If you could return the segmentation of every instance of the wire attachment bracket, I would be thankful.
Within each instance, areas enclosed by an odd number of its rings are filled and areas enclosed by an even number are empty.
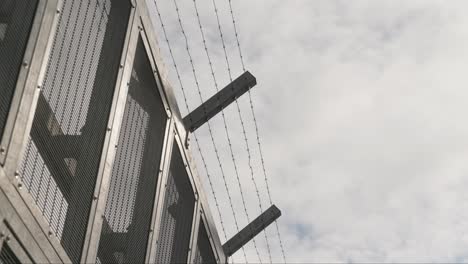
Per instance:
[[[222,246],[226,256],[229,257],[233,255],[237,251],[262,231],[281,216],[281,212],[275,205],[271,205],[269,209],[264,212],[230,239]]]
[[[257,84],[256,79],[248,70],[225,87],[190,113],[182,119],[185,126],[188,131],[193,132],[233,102],[238,98],[248,91]]]

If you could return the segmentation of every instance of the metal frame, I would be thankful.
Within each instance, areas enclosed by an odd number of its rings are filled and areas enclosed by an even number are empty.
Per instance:
[[[105,137],[95,188],[93,199],[88,220],[88,225],[82,250],[81,263],[90,263],[95,262],[98,248],[107,197],[108,189],[112,172],[113,164],[116,152],[121,124],[125,107],[129,81],[132,69],[136,45],[132,40],[138,33],[134,22],[136,11],[135,5],[131,0],[127,0],[131,2],[131,8],[123,49],[121,55],[121,60],[113,97],[107,128],[107,133]]]
[[[169,130],[167,134],[165,143],[166,145],[163,154],[163,162],[161,162],[160,171],[158,178],[156,195],[154,203],[153,212],[151,223],[152,228],[150,229],[154,231],[150,233],[148,240],[145,263],[155,263],[156,254],[161,223],[163,211],[163,207],[166,189],[170,166],[170,160],[173,149],[174,137],[174,133],[172,132],[174,129],[174,123],[171,118],[169,124],[170,122]]]
[[[138,38],[142,38],[157,84],[157,88],[166,111],[167,121],[152,215],[150,232],[147,243],[146,262],[155,261],[159,231],[166,188],[173,148],[177,144],[186,168],[195,197],[188,261],[193,261],[197,241],[200,222],[202,218],[217,262],[226,262],[227,258],[224,254],[212,215],[189,149],[183,144],[188,135],[179,110],[173,89],[169,82],[168,75],[159,50],[154,29],[145,0],[130,0],[133,6],[130,16],[121,57],[121,65],[116,82],[108,123],[108,132],[105,137],[94,193],[95,198],[92,203],[84,243],[82,249],[81,262],[94,262],[96,259],[107,195],[113,163],[125,106],[129,79],[131,74]],[[30,255],[38,262],[71,262],[60,242],[54,235],[44,217],[35,204],[27,190],[23,188],[16,171],[18,167],[31,129],[40,90],[45,73],[52,44],[57,28],[62,0],[39,0],[37,9],[24,57],[29,63],[24,65],[20,72],[3,136],[0,143],[4,150],[0,152],[0,220],[7,219]]]
[[[67,263],[71,262],[64,250],[61,246],[59,241],[53,236],[47,223],[38,208],[33,205],[33,201],[26,189],[21,188],[21,183],[17,181],[15,184],[7,177],[4,170],[0,167],[0,205],[0,218],[9,222],[11,227],[15,232],[22,244],[28,249],[28,253],[38,262],[50,262],[55,263],[62,262]]]
[[[222,248],[220,239],[213,218],[209,209],[208,202],[201,184],[200,179],[195,166],[195,162],[190,154],[190,150],[185,148],[183,143],[186,136],[187,131],[183,130],[185,133],[181,135],[176,128],[176,142],[181,152],[184,163],[192,185],[196,201],[196,210],[193,216],[194,218],[193,223],[197,223],[192,226],[191,249],[196,247],[198,236],[198,227],[201,214],[204,218],[205,227],[212,243],[217,246],[212,251],[217,258],[217,261],[221,263],[227,262],[227,259]],[[189,259],[187,260],[193,262],[194,254],[189,254]],[[182,119],[176,119],[180,124],[184,128]]]
[[[172,113],[171,118],[173,121],[173,126],[177,133],[173,134],[181,153],[183,159],[187,166],[188,174],[192,184],[192,189],[196,191],[195,194],[196,202],[199,203],[203,211],[202,215],[205,217],[206,230],[214,247],[214,253],[219,259],[219,263],[226,263],[227,259],[223,251],[222,246],[213,217],[208,205],[208,201],[195,166],[195,161],[191,155],[189,148],[185,148],[183,143],[187,137],[188,133],[184,125],[182,116],[179,110],[175,94],[171,84],[170,84],[166,67],[159,51],[156,34],[153,26],[145,0],[137,0],[138,4],[138,9],[143,28],[147,36],[149,47],[152,53],[153,58],[156,63],[162,85],[169,107],[166,109]],[[156,252],[152,252],[148,260],[154,260]],[[154,238],[152,243],[156,244],[157,235],[156,234],[156,228],[153,236]],[[198,215],[198,211],[194,211],[194,217]],[[159,222],[155,221],[155,226],[159,227]],[[165,180],[167,180],[167,170],[163,173],[166,175]],[[165,193],[161,192],[160,194],[163,199]],[[169,162],[170,164],[170,157],[168,157]],[[168,148],[172,148],[171,144]],[[169,150],[171,155],[172,150]],[[198,231],[195,233],[198,235]]]
[[[196,254],[195,254],[197,246],[198,240],[198,233],[200,222],[201,207],[201,203],[199,202],[198,195],[196,197],[194,213],[193,214],[191,237],[189,248],[189,253],[187,262],[190,263],[194,263],[194,261]]]
[[[29,263],[33,261],[32,257],[27,253],[25,249],[18,240],[16,233],[14,233],[8,221],[6,219],[1,223],[0,230],[0,237],[2,243],[1,248],[7,244],[12,252],[20,263]]]
[[[21,158],[22,151],[25,145],[27,139],[34,114],[42,80],[48,59],[47,59],[58,22],[59,8],[61,5],[62,0],[38,0],[38,4],[23,58],[23,63],[20,70],[17,81],[5,127],[3,136],[0,143],[0,165],[4,165],[7,175],[13,175]]]
[[[198,224],[200,209],[199,211],[200,205],[198,187],[195,181],[195,177],[186,157],[186,150],[183,143],[184,141],[179,138],[177,128],[174,132],[175,138],[174,145],[178,145],[177,146],[181,154],[185,169],[191,185],[192,190],[194,194],[195,201],[193,210],[192,221],[190,236],[188,253],[187,260],[188,263],[193,263],[194,253],[193,255],[194,250],[193,250],[196,246],[198,230]]]

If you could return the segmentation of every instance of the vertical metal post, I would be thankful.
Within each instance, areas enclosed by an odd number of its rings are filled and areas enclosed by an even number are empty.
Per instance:
[[[200,201],[198,197],[198,193],[196,191],[195,195],[195,199],[196,199],[194,211],[193,216],[191,235],[191,237],[189,247],[189,252],[188,256],[187,263],[194,263],[196,255],[198,239],[198,232],[200,223],[201,205]]]
[[[148,239],[147,253],[146,260],[147,263],[155,263],[156,254],[158,243],[158,238],[159,236],[162,217],[164,200],[167,188],[167,183],[170,167],[170,163],[172,155],[174,139],[174,124],[173,119],[170,119],[170,124],[168,132],[166,138],[166,144],[165,151],[163,155],[160,169],[161,168],[157,184],[157,188],[155,200],[153,209],[152,222],[151,228],[153,231],[150,235]]]
[[[112,103],[108,124],[109,132],[106,136],[101,158],[94,194],[95,199],[92,204],[88,220],[88,225],[81,258],[81,262],[88,263],[95,262],[97,254],[103,219],[112,169],[113,163],[115,156],[119,133],[125,107],[128,90],[128,83],[131,75],[132,67],[138,36],[138,30],[136,20],[136,11],[133,4],[129,18],[124,44],[121,56],[121,61]]]

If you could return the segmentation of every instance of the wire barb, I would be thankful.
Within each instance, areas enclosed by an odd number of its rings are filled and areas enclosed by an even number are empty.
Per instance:
[[[260,139],[258,125],[254,108],[253,100],[252,99],[250,89],[248,95],[251,111],[254,123],[257,142],[258,149],[259,151],[262,168],[266,185],[268,197],[269,199],[270,205],[273,204],[270,190],[268,180],[265,164],[264,157],[262,150],[261,140]],[[232,0],[228,0],[230,12],[234,29],[235,37],[242,68],[245,73],[246,70],[242,50],[240,45],[239,36],[237,28],[237,24],[235,18],[232,6]],[[275,223],[277,234],[279,241],[283,259],[284,263],[286,263],[286,258],[285,254],[282,240],[277,221],[275,219]]]
[[[157,4],[155,0],[154,3],[166,42],[168,46],[169,51],[173,64],[179,84],[183,94],[184,102],[187,112],[190,112],[186,92],[182,82],[180,74],[172,49],[162,17]],[[210,187],[215,203],[216,207],[223,233],[224,238],[227,240],[227,234],[221,212],[219,204],[210,175],[206,161],[202,151],[200,145],[197,135],[193,133],[197,147],[197,149],[200,155],[204,169],[206,173]],[[211,127],[208,122],[210,134],[214,149],[216,154],[223,178],[225,179],[224,170],[221,164],[217,149],[211,129]],[[239,230],[235,213],[234,208],[232,204],[232,199],[229,192],[226,181],[225,181],[225,185],[234,218],[237,230]],[[198,86],[198,77],[197,79],[191,55],[189,52],[190,59],[191,64],[192,62],[193,72],[196,80],[197,88]],[[179,18],[180,23],[180,17],[177,5],[178,4],[174,1]],[[188,42],[186,42],[187,46],[187,50],[189,53]],[[185,37],[186,39],[185,31],[183,31]]]
[[[258,201],[259,209],[261,214],[263,211],[262,203],[258,187],[254,177],[254,173],[252,165],[252,158],[244,121],[238,100],[236,99],[235,101],[238,115],[242,130],[243,136],[248,158],[248,164],[250,172],[251,179],[255,189]],[[233,81],[230,62],[229,63],[229,58],[227,53],[226,44],[219,17],[218,9],[215,0],[212,0],[213,6],[215,12],[218,28],[218,30],[222,44],[226,65],[230,81]],[[270,263],[272,263],[271,253],[269,240],[265,229],[263,231],[267,247],[269,259]],[[253,240],[254,244],[260,263],[262,262],[259,255],[255,240]],[[239,187],[241,189],[239,177],[238,177]],[[247,215],[247,210],[244,203],[244,208]],[[243,70],[245,71],[245,67]]]

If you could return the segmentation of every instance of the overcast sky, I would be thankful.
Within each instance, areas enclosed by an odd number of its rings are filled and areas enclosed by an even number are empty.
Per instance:
[[[355,0],[351,1],[325,0],[296,1],[266,0],[232,0],[247,69],[256,76],[258,84],[252,91],[273,199],[282,212],[279,224],[288,262],[468,262],[468,28],[468,1],[404,0]],[[160,9],[191,109],[200,104],[185,45],[172,1],[157,1]],[[215,89],[201,39],[192,0],[177,0],[205,100],[214,93]],[[225,112],[250,218],[256,217],[260,211],[250,174],[243,135],[234,103]],[[206,125],[197,132],[214,186],[228,238],[236,233],[233,216]],[[213,60],[217,80],[221,89],[229,82],[213,6],[211,0],[198,0],[198,4],[210,54]],[[221,117],[217,116],[211,122],[234,204],[240,228],[247,224]],[[264,208],[269,207],[247,95],[239,99],[252,153],[254,171]],[[234,78],[242,73],[227,0],[216,0]],[[184,107],[180,89],[153,2],[149,0],[162,53],[183,113],[187,113]],[[197,166],[210,199],[212,213],[216,220],[222,242],[226,239],[219,225],[219,219],[202,163],[198,162]],[[282,262],[276,231],[273,225],[267,231],[274,262]],[[262,261],[269,262],[263,234],[256,239]],[[259,262],[253,246],[250,242],[246,248],[249,262]],[[236,262],[244,262],[242,253],[234,256]],[[191,147],[195,156],[200,157],[192,139]]]

